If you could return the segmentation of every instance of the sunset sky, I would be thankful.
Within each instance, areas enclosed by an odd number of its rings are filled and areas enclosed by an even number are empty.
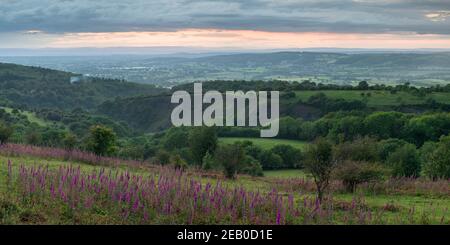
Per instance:
[[[135,0],[131,1],[105,0],[90,1],[85,0],[0,0],[0,48],[47,48],[96,47],[156,47],[163,46],[217,48],[238,48],[253,49],[329,47],[346,48],[400,48],[404,49],[425,48],[450,48],[450,0],[278,0],[229,0],[225,1],[183,0]]]

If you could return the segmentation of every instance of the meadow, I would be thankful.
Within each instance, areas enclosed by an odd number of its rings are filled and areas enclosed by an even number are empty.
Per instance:
[[[329,192],[323,202],[319,203],[315,197],[313,180],[299,170],[268,171],[265,177],[253,177],[245,175],[239,175],[236,180],[229,180],[223,177],[221,173],[208,172],[193,168],[182,171],[169,166],[160,166],[147,163],[129,162],[111,158],[99,159],[99,165],[93,161],[86,161],[90,156],[82,157],[67,159],[67,154],[61,151],[53,152],[53,149],[33,147],[25,152],[23,147],[12,145],[6,150],[0,149],[0,223],[5,224],[450,224],[449,212],[450,202],[450,186],[448,180],[429,181],[424,179],[403,178],[389,179],[375,185],[361,185],[355,194],[347,194],[339,182],[333,181]]]
[[[296,148],[300,149],[304,149],[308,143],[303,141],[296,140],[282,139],[277,139],[257,138],[235,137],[222,137],[218,139],[220,143],[228,144],[232,144],[239,141],[249,141],[253,142],[253,144],[260,147],[264,149],[270,149],[277,145],[289,145]]]

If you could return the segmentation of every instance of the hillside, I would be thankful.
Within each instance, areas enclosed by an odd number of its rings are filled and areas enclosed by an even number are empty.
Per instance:
[[[430,109],[448,111],[450,110],[450,94],[448,90],[449,86],[441,87],[442,92],[437,92],[425,90],[421,92],[415,88],[391,87],[382,87],[370,90],[360,90],[356,87],[318,84],[312,85],[308,82],[300,83],[291,83],[279,81],[211,81],[203,83],[203,90],[217,90],[223,92],[241,90],[245,91],[250,90],[281,90],[280,105],[280,115],[309,120],[315,120],[330,112],[359,110],[360,111],[371,111],[375,110],[388,111],[396,111],[420,113]],[[170,94],[163,94],[155,96],[142,96],[123,98],[105,102],[98,107],[97,112],[126,123],[131,127],[146,132],[153,132],[168,128],[170,124],[170,114],[175,105],[170,103]],[[171,91],[184,90],[192,93],[193,87],[192,83],[174,86]]]
[[[127,82],[120,80],[107,79],[90,77],[80,77],[76,74],[42,68],[0,63],[0,103],[3,105],[23,105],[33,108],[47,108],[70,109],[80,107],[86,109],[91,109],[97,105],[107,100],[117,97],[133,96],[147,94],[157,94],[163,90],[151,85],[146,85]]]

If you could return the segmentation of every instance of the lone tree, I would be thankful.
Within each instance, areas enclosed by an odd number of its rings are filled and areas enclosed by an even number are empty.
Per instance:
[[[218,148],[215,153],[215,157],[218,163],[223,167],[225,176],[230,179],[235,179],[237,171],[245,159],[245,155],[244,150],[242,146],[238,144],[234,144],[230,145],[223,145]]]
[[[358,89],[362,90],[366,90],[369,89],[369,85],[367,81],[360,81],[358,85]]]
[[[335,165],[335,162],[333,158],[333,151],[332,144],[322,138],[318,138],[315,143],[309,146],[306,152],[305,170],[313,176],[315,184],[317,189],[317,193],[319,201],[322,202],[324,193],[328,187],[331,176],[332,171]]]
[[[98,155],[103,156],[108,155],[114,153],[115,149],[116,135],[112,129],[104,126],[98,125],[90,127],[90,131],[88,147],[91,151]]]
[[[13,128],[1,122],[0,123],[0,145],[2,145],[6,143],[11,136],[13,132]]]

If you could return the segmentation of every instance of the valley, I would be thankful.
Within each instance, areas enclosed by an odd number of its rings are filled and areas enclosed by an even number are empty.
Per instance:
[[[47,69],[0,63],[0,224],[307,224],[449,224],[449,183],[450,85],[414,86],[411,82],[392,85],[372,83],[362,80],[353,85],[336,83],[317,83],[310,80],[298,81],[232,81],[220,80],[202,82],[204,90],[239,91],[280,91],[280,105],[279,134],[274,138],[259,138],[260,127],[173,127],[169,118],[175,105],[169,102],[173,91],[185,90],[192,95],[193,83],[181,84],[167,88],[112,79],[91,77],[70,83],[75,74]],[[317,192],[317,164],[325,164],[324,169],[329,169],[328,188]],[[212,63],[232,62],[223,57],[212,58]]]

